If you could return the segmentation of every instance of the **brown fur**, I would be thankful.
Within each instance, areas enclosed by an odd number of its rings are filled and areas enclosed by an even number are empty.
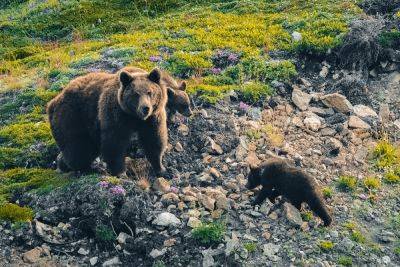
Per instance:
[[[282,195],[286,198],[298,209],[300,209],[303,202],[306,202],[313,211],[323,220],[325,225],[327,226],[331,224],[332,220],[330,213],[327,207],[317,184],[313,178],[304,172],[296,168],[289,165],[286,161],[278,159],[271,159],[256,167],[252,167],[248,176],[248,181],[247,188],[252,189],[262,184],[262,188],[253,204],[260,204],[268,197],[273,202],[276,197]]]
[[[181,113],[183,115],[188,117],[192,115],[191,105],[191,101],[189,95],[185,92],[186,88],[186,84],[183,80],[180,84],[166,72],[164,70],[162,73],[162,81],[167,88],[168,92],[168,98],[167,107],[169,111],[167,115],[171,116],[177,112]],[[144,70],[136,67],[126,67],[121,70],[131,73],[148,73]]]
[[[122,175],[125,171],[124,157],[132,134],[137,131],[147,157],[156,172],[166,171],[162,164],[162,158],[168,142],[167,137],[166,115],[165,108],[167,100],[167,89],[161,81],[161,72],[156,69],[149,73],[142,73],[132,74],[122,71],[116,74],[98,73],[92,73],[77,78],[69,83],[59,95],[49,102],[47,110],[53,135],[61,152],[57,165],[64,170],[87,170],[95,158],[101,154],[112,175]]]

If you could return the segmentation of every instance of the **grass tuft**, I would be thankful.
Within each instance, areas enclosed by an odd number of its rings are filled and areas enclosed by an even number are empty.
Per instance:
[[[211,223],[203,223],[199,226],[193,229],[192,232],[192,236],[201,243],[205,245],[209,245],[217,243],[222,242],[224,237],[225,231],[225,225],[220,222],[213,222]]]

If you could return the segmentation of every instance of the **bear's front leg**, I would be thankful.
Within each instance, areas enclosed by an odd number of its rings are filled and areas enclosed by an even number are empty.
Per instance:
[[[162,161],[168,142],[168,132],[165,113],[158,118],[153,117],[146,121],[144,125],[139,130],[139,136],[145,152],[147,158],[151,164],[153,169],[157,175],[162,175],[167,171],[163,165]]]
[[[118,134],[112,131],[103,131],[101,138],[101,152],[103,159],[106,163],[108,168],[111,175],[116,176],[124,176],[126,170],[125,161],[125,157],[127,148],[129,144],[129,137]]]

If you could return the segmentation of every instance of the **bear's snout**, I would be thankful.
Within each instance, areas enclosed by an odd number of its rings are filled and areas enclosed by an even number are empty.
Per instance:
[[[193,113],[191,109],[189,108],[190,109],[186,109],[183,114],[184,116],[188,117],[192,116]]]
[[[138,109],[137,111],[138,115],[142,120],[146,120],[151,114],[152,110],[152,107],[147,105],[141,105]]]

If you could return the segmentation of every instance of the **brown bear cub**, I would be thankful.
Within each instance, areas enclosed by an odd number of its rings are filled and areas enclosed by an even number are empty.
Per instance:
[[[162,81],[167,88],[168,92],[168,98],[167,107],[169,111],[168,115],[171,116],[177,112],[189,118],[192,114],[191,105],[191,101],[189,95],[185,92],[186,88],[186,84],[183,80],[180,84],[166,72],[162,72]],[[125,71],[131,73],[143,73],[147,71],[139,68],[133,67],[125,67],[120,71]]]
[[[281,195],[289,201],[298,209],[300,209],[303,202],[307,203],[312,210],[324,221],[324,225],[327,226],[331,224],[332,220],[330,213],[327,207],[317,184],[313,178],[304,172],[294,167],[289,165],[286,161],[278,159],[271,159],[261,163],[259,167],[251,166],[249,171],[247,189],[253,189],[262,184],[262,188],[260,192],[253,203],[254,206],[260,204],[268,197],[274,203],[275,198]]]
[[[115,74],[101,73],[92,73],[77,78],[69,83],[58,96],[49,102],[47,109],[52,132],[57,144],[61,151],[58,161],[59,168],[64,171],[83,171],[90,170],[91,164],[95,158],[101,155],[112,175],[123,175],[125,171],[124,159],[132,133],[137,132],[147,157],[156,173],[165,172],[162,160],[168,141],[168,136],[165,109],[168,97],[166,87],[162,81],[162,74],[160,70],[155,69],[148,73],[142,73],[132,74],[125,71],[121,71]]]

